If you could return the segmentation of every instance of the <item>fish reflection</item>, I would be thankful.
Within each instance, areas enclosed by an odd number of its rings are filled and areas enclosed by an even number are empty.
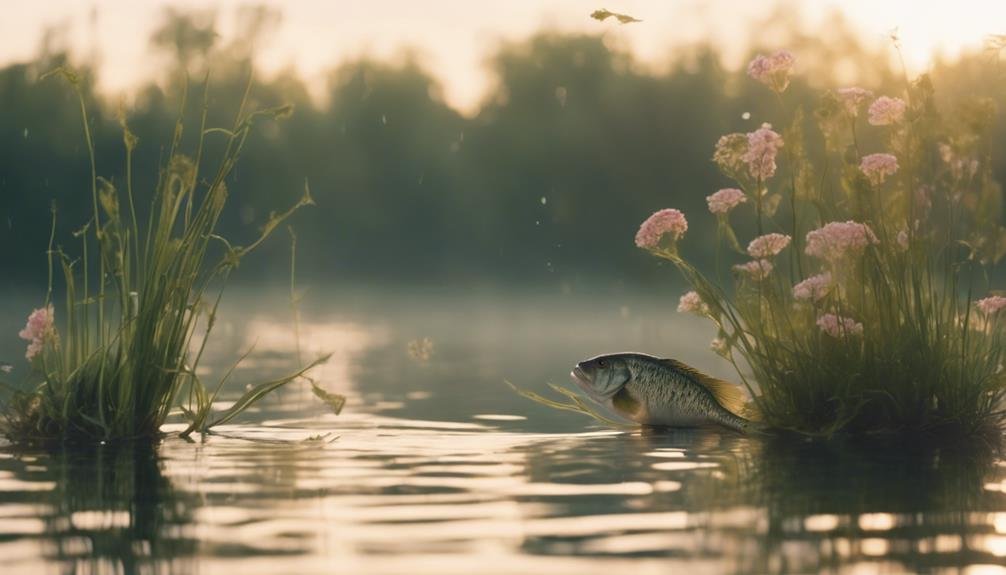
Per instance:
[[[855,445],[838,441],[820,443],[788,438],[746,438],[700,430],[644,431],[584,444],[567,456],[558,452],[529,458],[530,476],[538,481],[575,481],[598,476],[598,469],[652,487],[668,481],[676,483],[673,490],[654,489],[613,498],[566,499],[562,511],[594,520],[595,532],[576,538],[543,535],[525,541],[525,549],[534,553],[676,558],[687,558],[692,565],[713,558],[722,571],[742,573],[804,573],[845,567],[895,565],[894,572],[930,572],[938,567],[1004,563],[1006,537],[995,532],[997,526],[1006,529],[1006,519],[994,512],[1006,504],[1001,492],[985,489],[987,478],[1001,472],[997,466],[998,450],[986,445],[966,449],[956,446]],[[602,509],[616,518],[628,509],[640,514],[638,524],[608,523]],[[679,522],[655,524],[645,519],[650,513],[683,513]]]

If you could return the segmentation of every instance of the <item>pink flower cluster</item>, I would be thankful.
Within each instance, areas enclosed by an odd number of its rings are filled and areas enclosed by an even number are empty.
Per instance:
[[[993,315],[1006,308],[1006,297],[996,295],[987,297],[976,302],[976,305],[981,312],[988,316]]]
[[[845,222],[831,222],[822,227],[807,234],[805,252],[809,256],[816,257],[831,262],[837,261],[847,256],[861,253],[868,245],[879,243],[870,226],[852,221]]]
[[[868,113],[869,114],[868,121],[871,125],[880,126],[885,126],[898,123],[903,120],[906,108],[906,104],[902,99],[882,96],[874,101],[869,108]]]
[[[779,149],[784,146],[783,138],[777,133],[772,130],[772,125],[764,122],[759,129],[747,134],[748,147],[741,159],[745,162],[752,177],[764,181],[772,177],[776,170],[776,157]]]
[[[822,331],[834,338],[840,338],[850,336],[861,336],[863,333],[863,325],[850,318],[843,317],[832,313],[828,313],[819,317],[816,322]]]
[[[795,63],[795,57],[789,51],[780,50],[768,55],[759,55],[750,62],[747,69],[747,74],[752,78],[764,84],[774,91],[780,93],[786,90],[789,84],[791,71]]]
[[[726,188],[718,191],[706,198],[710,212],[717,215],[726,214],[738,205],[747,201],[747,199],[743,191],[735,188]]]
[[[952,147],[942,142],[939,146],[939,150],[941,158],[950,168],[955,179],[965,179],[974,177],[977,172],[978,166],[978,161],[974,159],[968,161],[966,157],[962,157],[955,153]]]
[[[683,313],[694,313],[700,315],[707,315],[709,312],[709,307],[701,298],[697,292],[693,291],[689,291],[680,297],[677,311]]]
[[[790,244],[791,237],[787,235],[776,233],[770,233],[756,238],[751,241],[747,248],[747,253],[754,258],[767,258],[775,256]]]
[[[793,288],[793,295],[796,300],[801,301],[809,301],[818,302],[828,294],[832,287],[832,277],[830,272],[826,272],[808,278],[796,284]]]
[[[885,181],[887,177],[896,173],[899,167],[897,159],[895,155],[884,153],[877,153],[864,156],[861,161],[860,170],[870,181],[875,186],[880,185]]]
[[[860,110],[864,103],[873,97],[873,92],[859,87],[849,87],[836,90],[836,94],[846,112],[852,117],[857,117]]]
[[[41,352],[45,341],[54,334],[54,310],[52,306],[48,306],[45,308],[39,308],[34,310],[29,316],[26,325],[18,334],[20,338],[30,342],[25,355],[26,359],[30,361]]]
[[[663,209],[653,214],[642,223],[635,237],[635,243],[639,248],[652,249],[658,247],[661,239],[666,235],[670,235],[673,241],[679,240],[686,232],[688,228],[688,223],[683,213],[675,209]]]
[[[740,264],[733,266],[734,270],[744,274],[756,281],[760,281],[765,279],[773,272],[774,268],[772,262],[766,259],[760,259],[748,262],[744,264]]]
[[[740,173],[745,164],[742,158],[748,148],[747,135],[743,133],[732,133],[721,136],[716,143],[713,160],[724,172],[732,177]]]

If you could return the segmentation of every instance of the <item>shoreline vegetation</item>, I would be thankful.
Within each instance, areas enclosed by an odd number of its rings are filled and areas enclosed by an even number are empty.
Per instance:
[[[778,105],[779,133],[768,122],[752,132],[724,134],[716,144],[713,161],[737,187],[721,189],[707,197],[709,211],[716,219],[719,252],[731,252],[747,260],[724,269],[719,264],[712,279],[690,264],[682,252],[689,221],[679,209],[663,209],[644,221],[636,237],[636,246],[674,264],[694,289],[681,296],[677,311],[707,317],[719,329],[710,349],[733,364],[763,422],[771,428],[808,435],[941,433],[958,437],[1000,433],[1004,424],[1006,293],[994,290],[990,279],[1006,255],[1006,228],[1002,226],[1003,191],[993,177],[989,130],[996,112],[993,100],[966,99],[948,112],[936,107],[935,88],[927,74],[905,82],[898,94],[879,95],[858,86],[826,90],[813,113],[825,148],[817,158],[808,150],[803,108],[791,106],[785,96],[797,59],[785,50],[755,57],[746,70],[751,79],[766,86]],[[755,222],[756,236],[745,243],[733,229],[732,218]],[[878,146],[867,148],[859,144],[862,133],[870,131]]]
[[[297,211],[314,203],[306,183],[302,197],[284,213],[272,213],[252,242],[244,246],[234,245],[216,232],[228,198],[230,178],[254,125],[261,120],[286,118],[292,111],[289,105],[248,111],[251,74],[231,128],[207,127],[209,81],[205,81],[197,139],[192,156],[182,151],[184,97],[154,192],[147,207],[134,204],[132,173],[133,153],[139,142],[119,113],[125,157],[125,180],[117,183],[99,176],[80,75],[63,66],[43,76],[65,78],[77,95],[90,166],[91,218],[73,236],[80,241],[79,255],[73,256],[54,242],[58,223],[54,206],[48,251],[48,286],[42,307],[33,311],[19,336],[27,342],[26,358],[31,364],[27,391],[15,386],[3,409],[0,432],[14,442],[99,441],[157,437],[168,416],[180,415],[188,424],[181,436],[204,432],[229,421],[269,393],[301,377],[310,382],[316,395],[338,413],[343,399],[321,388],[305,374],[328,359],[328,355],[313,359],[287,375],[252,386],[228,408],[218,412],[212,407],[222,388],[249,349],[214,385],[206,385],[196,371],[213,329],[227,279],[242,261]],[[222,139],[222,150],[211,162],[204,153],[209,138]],[[291,265],[291,294],[295,268]]]

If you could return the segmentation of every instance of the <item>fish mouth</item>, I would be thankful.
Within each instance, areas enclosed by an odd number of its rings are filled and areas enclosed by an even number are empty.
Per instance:
[[[586,373],[577,364],[570,373],[571,378],[579,385],[586,390],[590,391],[592,384]]]

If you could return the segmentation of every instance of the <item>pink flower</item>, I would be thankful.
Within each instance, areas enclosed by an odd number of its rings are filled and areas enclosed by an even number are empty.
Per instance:
[[[863,325],[850,318],[842,317],[831,313],[827,313],[819,317],[816,322],[822,331],[835,338],[840,338],[850,336],[861,336],[863,333]]]
[[[727,188],[720,190],[706,198],[709,207],[709,211],[714,214],[726,214],[738,205],[747,201],[747,199],[743,191],[735,188]]]
[[[880,126],[884,126],[897,123],[903,120],[906,108],[906,104],[902,99],[882,96],[874,101],[869,108],[868,112],[869,116],[868,121],[871,125]]]
[[[795,63],[795,58],[789,51],[780,50],[768,55],[759,55],[750,62],[747,69],[747,74],[752,78],[766,85],[775,92],[781,93],[788,87],[792,68]]]
[[[867,177],[874,186],[879,185],[884,182],[887,177],[896,173],[899,167],[896,156],[884,153],[877,153],[864,156],[861,161],[860,169]]]
[[[873,92],[859,87],[840,88],[836,92],[838,98],[847,113],[852,117],[857,117],[860,109],[865,102],[873,97]]]
[[[976,302],[976,305],[981,312],[988,316],[994,315],[1006,307],[1006,297],[996,295],[987,297]]]
[[[776,255],[789,245],[791,237],[787,235],[776,233],[771,233],[756,238],[751,241],[747,248],[747,253],[754,258],[765,258],[772,257]]]
[[[713,339],[710,343],[710,348],[719,355],[726,356],[729,351],[729,345],[727,341],[723,338],[718,338]]]
[[[867,225],[851,221],[846,222],[831,222],[822,227],[807,234],[805,251],[807,255],[834,262],[852,254],[860,254],[868,245],[878,243],[876,236]]]
[[[810,301],[817,302],[824,298],[832,288],[832,277],[830,272],[826,272],[808,278],[796,284],[793,288],[793,295],[796,300],[801,301]]]
[[[771,274],[774,269],[773,264],[768,260],[764,259],[760,259],[733,266],[733,269],[746,275],[753,280],[758,281],[764,280]]]
[[[29,316],[26,325],[18,334],[19,337],[30,342],[27,349],[25,357],[30,361],[41,352],[44,344],[47,339],[54,335],[54,310],[51,305],[44,308],[39,308],[34,310]]]
[[[938,147],[941,158],[944,163],[951,164],[955,157],[955,155],[951,146],[945,143],[940,143]]]
[[[745,165],[743,157],[748,148],[747,135],[742,133],[732,133],[721,136],[716,143],[713,160],[720,168],[723,172],[732,177],[739,173]]]
[[[914,196],[915,204],[919,212],[922,216],[924,218],[932,206],[932,202],[930,198],[931,194],[931,189],[927,186],[923,185],[916,189]]]
[[[757,130],[747,134],[748,147],[741,159],[745,162],[752,177],[764,181],[772,177],[776,170],[776,157],[778,150],[784,146],[783,138],[771,129],[771,124],[765,123]]]
[[[683,313],[694,313],[700,315],[707,315],[709,312],[709,307],[701,298],[697,292],[693,291],[689,291],[680,297],[677,311]]]
[[[969,178],[974,177],[978,168],[978,161],[973,159],[969,161],[966,157],[960,156],[948,145],[942,143],[938,146],[941,158],[948,166],[955,179]]]
[[[655,249],[664,235],[670,235],[674,242],[683,237],[688,228],[688,223],[683,213],[675,209],[663,209],[653,214],[642,223],[635,237],[635,242],[638,247],[646,249]]]
[[[896,242],[901,252],[902,251],[907,251],[909,248],[909,235],[907,229],[903,229],[898,232],[896,238]]]

